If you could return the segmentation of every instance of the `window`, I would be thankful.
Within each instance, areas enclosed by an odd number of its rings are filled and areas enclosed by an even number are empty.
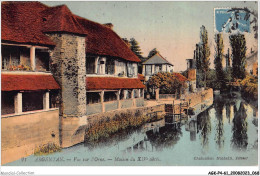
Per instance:
[[[121,77],[126,75],[126,64],[127,63],[118,61],[117,64],[117,68],[116,66],[118,75],[119,76]]]
[[[22,110],[23,112],[30,111],[39,110],[43,109],[43,96],[44,92],[40,91],[34,91],[32,92],[24,92],[22,95]]]
[[[20,64],[20,51],[18,47],[14,46],[2,46],[2,69],[5,70],[16,70],[18,65]]]
[[[144,93],[144,89],[140,89],[140,97],[143,97]]]
[[[93,57],[88,57],[86,60],[86,74],[94,74],[95,72],[95,58]]]
[[[87,92],[87,104],[89,104],[100,103],[101,101],[100,93],[98,92]]]
[[[124,99],[124,91],[126,90],[121,90],[120,95],[120,100]]]
[[[49,71],[49,53],[45,50],[40,49],[36,49],[35,52],[36,66],[36,70],[39,71]]]
[[[135,75],[135,69],[133,63],[127,63],[127,76],[130,77],[134,77]]]
[[[145,65],[145,75],[149,76],[152,75],[152,65]]]
[[[2,91],[1,94],[1,114],[3,115],[7,114],[11,114],[15,113],[14,100],[14,98],[16,94],[16,92],[8,92]]]
[[[98,60],[98,64],[97,69],[98,67],[97,73],[100,74],[105,74],[105,64],[106,58],[101,58]]]
[[[139,96],[139,89],[134,89],[134,98],[139,98],[140,94]]]
[[[116,92],[105,92],[104,95],[104,102],[113,101],[117,100]]]
[[[155,65],[155,73],[162,72],[162,65]]]
[[[111,74],[111,75],[115,73],[115,63],[114,59],[110,58],[109,57],[106,61],[105,68],[106,74]]]
[[[127,99],[131,99],[131,96],[132,90],[127,90],[126,93],[127,91],[126,98]]]

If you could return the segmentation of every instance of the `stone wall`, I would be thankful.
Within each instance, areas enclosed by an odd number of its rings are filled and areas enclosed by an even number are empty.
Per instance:
[[[105,112],[111,111],[112,110],[116,110],[118,107],[118,102],[116,101],[111,101],[113,102],[108,102],[104,103],[105,105]]]
[[[175,94],[159,94],[159,99],[175,99]]]
[[[193,107],[197,113],[201,112],[205,110],[210,106],[213,104],[213,89],[210,88],[210,89],[198,91],[199,92],[187,94],[185,97],[185,101],[187,101],[189,103],[189,107]],[[175,103],[174,108],[174,112],[176,113],[180,113],[180,105],[179,103]]]
[[[129,99],[125,100],[121,100],[121,107],[122,109],[129,108],[133,106],[133,100],[132,99]]]
[[[188,94],[185,96],[185,100],[189,102],[191,107],[201,103],[210,99],[213,99],[213,89],[209,88],[209,89],[201,91],[199,91],[195,93]]]
[[[19,115],[10,115],[2,116],[1,121],[1,136],[2,134],[1,143],[1,158],[2,164],[8,163],[30,155],[34,153],[35,148],[41,145],[49,143],[54,143],[59,145],[59,109],[51,109],[47,111],[38,111],[23,113]]]
[[[144,98],[137,98],[136,101],[136,107],[143,107],[144,105]]]
[[[69,147],[79,143],[84,142],[85,134],[85,132],[88,126],[102,119],[107,117],[113,119],[117,113],[119,116],[122,112],[123,113],[129,112],[134,113],[139,110],[140,111],[145,115],[145,114],[150,113],[156,111],[162,111],[159,115],[163,113],[164,113],[164,104],[163,104],[155,106],[151,107],[143,107],[127,109],[116,110],[103,113],[96,114],[85,116],[79,117],[72,117],[62,118],[63,134],[62,133],[63,137],[62,147]]]
[[[96,114],[97,113],[101,113],[102,111],[102,104],[100,103],[97,103],[93,104],[88,104],[86,107],[86,115]]]

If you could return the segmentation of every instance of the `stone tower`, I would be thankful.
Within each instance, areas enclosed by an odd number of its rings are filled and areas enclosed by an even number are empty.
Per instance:
[[[86,68],[85,61],[86,63],[85,40],[85,36],[75,34],[65,33],[48,34],[48,35],[56,45],[51,55],[51,70],[56,80],[61,86],[60,99],[60,112],[61,116],[66,117],[80,117],[86,115]]]

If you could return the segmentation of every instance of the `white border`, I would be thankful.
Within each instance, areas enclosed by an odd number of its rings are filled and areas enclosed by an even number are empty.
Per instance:
[[[200,175],[200,176],[204,175],[208,175],[209,171],[251,171],[259,171],[259,166],[244,166],[246,167],[238,166],[235,167],[231,166],[226,167],[224,166],[211,166],[207,167],[201,166],[194,166],[190,167],[186,166],[144,166],[140,167],[132,166],[63,166],[59,167],[55,166],[47,167],[42,166],[38,167],[21,166],[18,167],[14,166],[0,166],[0,172],[7,172],[8,175],[32,175],[27,172],[34,172],[33,176],[34,175]],[[204,0],[188,0],[191,1],[206,1]],[[258,39],[258,50],[260,49],[259,47],[260,43]],[[144,1],[157,1],[155,0],[141,0]],[[65,1],[76,1],[74,0],[62,0]],[[231,1],[242,1],[240,0],[228,0]],[[258,19],[260,19],[260,15],[258,12]],[[260,104],[260,101],[258,97],[258,104]],[[258,144],[258,153],[260,148]],[[94,0],[97,1],[105,1],[103,0]],[[121,0],[112,0],[115,1],[123,1]],[[257,1],[255,0],[246,0],[249,1]],[[225,0],[217,0],[220,2]],[[258,137],[260,133],[258,129]],[[259,163],[259,155],[258,157],[258,165]],[[166,1],[173,1],[171,0],[163,0]],[[130,0],[132,1],[139,1],[137,0]],[[258,3],[258,10],[259,8],[259,1]],[[0,129],[1,127],[1,120],[0,122]],[[46,1],[52,1],[50,0],[43,0]],[[128,2],[129,0],[123,0]],[[258,35],[259,33],[259,27],[258,29]],[[183,1],[188,1],[186,0],[180,0]],[[260,124],[258,121],[258,126]],[[28,0],[26,1],[32,1]],[[90,1],[86,0],[84,1]]]

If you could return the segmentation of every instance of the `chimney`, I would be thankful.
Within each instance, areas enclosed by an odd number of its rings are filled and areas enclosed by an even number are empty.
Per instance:
[[[103,25],[111,29],[112,30],[113,30],[113,26],[114,27],[112,23],[107,23],[103,24]]]

